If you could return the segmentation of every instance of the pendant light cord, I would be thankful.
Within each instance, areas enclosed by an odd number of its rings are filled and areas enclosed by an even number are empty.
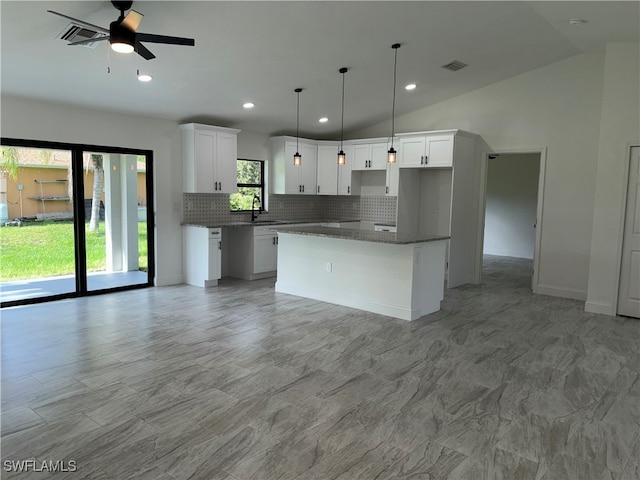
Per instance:
[[[342,74],[342,107],[341,128],[341,138],[340,149],[342,152],[343,142],[343,138],[344,116],[344,102],[345,78],[345,74],[348,70],[346,68],[342,68],[340,71]]]
[[[300,94],[301,89],[296,89],[297,97],[297,118],[296,139],[296,152],[299,152],[299,114]]]
[[[395,130],[395,106],[396,94],[397,72],[397,57],[398,49],[400,48],[400,44],[395,44],[391,47],[395,50],[394,61],[394,73],[393,92],[392,115],[392,119],[391,142],[391,146],[393,149],[393,145]]]

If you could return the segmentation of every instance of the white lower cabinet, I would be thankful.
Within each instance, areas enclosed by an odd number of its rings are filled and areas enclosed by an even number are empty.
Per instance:
[[[262,274],[269,272],[275,272],[277,268],[277,243],[278,239],[277,232],[259,227],[253,227],[253,264],[252,275]]]
[[[196,286],[203,287],[207,287],[216,286],[221,276],[221,228],[210,228],[191,226],[185,226],[183,229],[183,255],[185,283]]]
[[[229,275],[233,277],[250,280],[275,276],[277,267],[277,233],[271,226],[241,226],[228,228],[228,247]]]

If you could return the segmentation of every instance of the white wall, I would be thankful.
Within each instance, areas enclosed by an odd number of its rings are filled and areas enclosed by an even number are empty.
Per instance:
[[[269,135],[257,133],[241,131],[238,135],[238,150],[237,152],[238,158],[250,160],[269,160],[271,144]]]
[[[484,253],[488,254],[532,259],[535,247],[535,230],[537,203],[540,154],[503,154],[488,161],[486,197],[486,208],[484,242]]]
[[[589,284],[586,310],[594,312],[612,315],[616,313],[621,253],[627,172],[629,163],[629,146],[633,144],[640,145],[640,51],[639,45],[621,44],[608,44],[606,51],[606,58],[604,76],[604,88],[597,163],[597,176],[593,217],[592,243],[590,254]]]
[[[486,143],[486,148],[498,151],[537,151],[547,148],[543,217],[541,226],[541,251],[537,292],[586,299],[591,243],[596,168],[600,127],[604,63],[604,54],[582,54],[535,70],[396,118],[396,132],[406,132],[458,128],[479,134]],[[388,134],[388,121],[357,132],[350,132],[349,138],[382,136]],[[479,163],[482,152],[478,152]]]
[[[156,217],[156,285],[182,283],[182,233],[180,224],[182,215],[182,160],[181,133],[176,122],[121,114],[10,96],[2,95],[1,102],[2,137],[122,147],[152,150],[154,155],[154,201]]]

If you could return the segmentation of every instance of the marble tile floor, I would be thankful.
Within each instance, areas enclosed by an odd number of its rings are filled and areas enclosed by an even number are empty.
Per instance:
[[[446,291],[441,311],[412,323],[274,292],[274,279],[249,282],[225,279],[219,287],[205,290],[189,286],[163,287],[2,310],[2,479],[208,479],[234,480],[267,479],[459,479],[614,480],[640,479],[640,320],[584,313],[584,302],[530,294],[531,262],[514,258],[486,257],[483,286],[466,286]],[[10,472],[5,461],[34,460],[42,471],[42,462],[75,462],[76,472]]]

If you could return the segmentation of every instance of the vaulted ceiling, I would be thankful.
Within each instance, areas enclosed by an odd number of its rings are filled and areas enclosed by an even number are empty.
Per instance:
[[[603,52],[607,42],[639,42],[640,20],[638,1],[528,1],[524,2],[444,1],[379,2],[173,1],[135,1],[132,8],[144,15],[139,31],[195,38],[195,47],[146,44],[158,58],[148,61],[134,55],[115,54],[105,41],[92,48],[68,45],[56,37],[69,26],[69,21],[46,12],[52,10],[107,28],[120,14],[109,1],[4,1],[0,2],[1,38],[1,93],[180,121],[199,121],[271,134],[296,133],[296,87],[303,87],[300,99],[300,136],[334,139],[340,130],[342,77],[337,70],[346,66],[344,124],[347,131],[390,119],[393,81],[393,43],[402,43],[398,53],[398,84],[396,114],[403,114],[580,53]],[[440,67],[456,59],[469,66],[454,73]],[[136,71],[154,76],[149,84],[137,81]],[[583,25],[569,25],[569,19],[584,19]],[[418,85],[412,92],[403,89],[408,82]],[[256,104],[250,111],[242,108],[247,100]],[[330,119],[323,125],[317,121],[323,115]]]

